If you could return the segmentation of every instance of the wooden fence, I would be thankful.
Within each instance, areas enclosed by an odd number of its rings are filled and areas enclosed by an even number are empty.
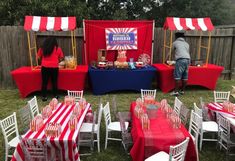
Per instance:
[[[29,61],[27,35],[22,26],[0,26],[0,85],[0,89],[9,88],[16,88],[10,73],[13,70],[22,66],[29,66],[30,62]],[[232,79],[235,72],[235,39],[234,41],[235,33],[235,27],[233,26],[226,28],[221,26],[215,29],[212,33],[211,50],[209,59],[209,63],[220,65],[225,67],[225,70],[223,71],[223,75],[225,79]],[[55,35],[57,38],[59,44],[66,55],[71,55],[71,51],[70,32],[45,32],[43,33],[37,33],[37,46],[41,45],[46,36],[51,35]],[[155,28],[154,43],[153,51],[154,55],[153,59],[153,63],[162,63],[163,37],[163,29],[159,28]],[[196,59],[197,52],[198,46],[199,35],[197,31],[186,32],[186,40],[190,45],[190,51],[192,59]],[[82,60],[81,54],[83,49],[83,31],[81,27],[75,31],[77,47],[78,55],[78,63],[81,64]],[[203,33],[203,41],[207,42],[206,41],[207,37],[207,33]],[[202,59],[206,58],[205,57],[205,51],[201,51]]]

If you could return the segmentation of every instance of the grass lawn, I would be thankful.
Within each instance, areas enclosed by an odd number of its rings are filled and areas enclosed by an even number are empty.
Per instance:
[[[113,141],[108,143],[108,149],[104,151],[105,128],[104,124],[104,120],[102,117],[101,136],[101,152],[97,154],[97,148],[91,156],[82,156],[80,160],[89,161],[130,161],[131,157],[126,154],[120,142]],[[33,94],[24,99],[19,98],[19,94],[17,89],[13,90],[0,90],[0,120],[6,117],[25,105],[26,105],[27,101],[32,98]],[[199,97],[203,97],[205,102],[209,102],[213,101],[213,91],[211,91],[201,87],[197,87],[193,86],[187,88],[185,95],[179,97],[186,106],[191,109],[194,102],[199,103]],[[114,94],[117,95],[117,102],[119,111],[128,111],[130,106],[131,101],[135,101],[139,96],[140,98],[140,93],[134,93],[133,91],[117,92],[104,95],[102,95],[103,102],[111,101]],[[225,151],[220,151],[216,149],[216,143],[210,142],[212,143],[203,143],[203,148],[200,154],[200,161],[220,161],[225,160]],[[100,96],[94,96],[91,91],[86,91],[84,95],[87,101],[91,103],[93,110],[96,110],[98,106]],[[231,85],[235,85],[235,80],[224,80],[220,79],[217,84],[217,91],[221,90],[226,91],[231,90]],[[156,98],[159,100],[166,98],[172,106],[175,98],[169,95],[170,94],[165,94],[158,90]],[[4,140],[1,132],[0,135],[0,160],[4,160]],[[34,93],[38,98],[38,103],[40,108],[41,108],[50,102],[42,102],[39,93]],[[60,97],[60,101],[63,101],[63,97],[65,96],[66,92],[61,92]],[[20,124],[18,118],[19,131],[21,131]],[[230,98],[231,101],[234,102],[234,98]]]

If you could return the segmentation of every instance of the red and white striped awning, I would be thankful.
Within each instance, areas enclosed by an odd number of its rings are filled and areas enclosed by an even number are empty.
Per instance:
[[[175,30],[197,30],[208,31],[212,31],[214,28],[213,23],[212,25],[211,19],[207,17],[205,18],[185,18],[171,17],[167,17],[165,22],[164,25],[164,29]]]
[[[76,28],[76,17],[50,17],[32,16],[25,16],[25,18],[24,29],[27,31],[62,31],[60,30],[65,31],[75,30]]]

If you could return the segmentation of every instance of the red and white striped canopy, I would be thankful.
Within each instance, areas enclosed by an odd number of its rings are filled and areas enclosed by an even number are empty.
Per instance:
[[[205,18],[185,18],[171,17],[167,17],[165,22],[164,25],[164,29],[175,30],[197,30],[208,31],[212,31],[214,28],[213,23],[212,25],[211,19],[207,17]]]
[[[32,16],[25,16],[25,18],[24,29],[27,31],[62,31],[60,30],[65,31],[75,30],[76,28],[76,17],[50,17]]]

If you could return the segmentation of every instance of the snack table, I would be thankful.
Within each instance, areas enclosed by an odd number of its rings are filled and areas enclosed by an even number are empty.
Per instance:
[[[41,81],[42,83],[41,76],[41,70],[39,69],[33,70],[28,66],[24,66],[19,68],[12,71],[11,70],[11,74],[17,86],[20,93],[21,97],[25,97],[31,93],[36,91],[40,91],[41,89]],[[84,88],[86,78],[88,70],[88,66],[82,65],[78,65],[76,69],[59,69],[58,80],[58,90],[83,90]],[[49,82],[48,88],[52,87],[51,86]]]
[[[136,103],[132,102],[130,106],[130,110],[132,118],[132,124],[131,133],[133,141],[133,145],[131,150],[130,153],[131,156],[133,161],[142,161],[152,155],[156,153],[162,151],[166,151],[164,152],[169,153],[169,151],[170,145],[174,145],[178,144],[184,140],[188,137],[190,138],[185,158],[185,161],[196,161],[197,159],[196,151],[195,146],[191,137],[189,133],[182,123],[181,127],[177,129],[172,127],[170,120],[166,118],[165,114],[159,109],[157,110],[157,114],[156,118],[154,118],[150,119],[150,129],[143,130],[142,127],[140,119],[136,117],[134,111]]]
[[[152,81],[156,74],[156,69],[151,66],[150,66],[139,69],[135,69],[131,70],[132,69],[95,69],[91,67],[89,67],[89,72],[88,72],[92,87],[93,93],[94,95],[104,94],[108,92],[120,90],[132,90],[139,91],[142,89],[151,89]]]
[[[213,90],[216,88],[216,83],[220,75],[224,68],[225,67],[215,65],[213,64],[208,64],[207,66],[203,66],[199,67],[195,66],[191,66],[189,67],[188,80],[188,85],[199,85],[207,88]],[[173,76],[174,66],[169,66],[165,64],[153,64],[152,66],[156,68],[157,70],[157,84],[162,91],[163,92],[167,93],[175,88],[175,81]]]

